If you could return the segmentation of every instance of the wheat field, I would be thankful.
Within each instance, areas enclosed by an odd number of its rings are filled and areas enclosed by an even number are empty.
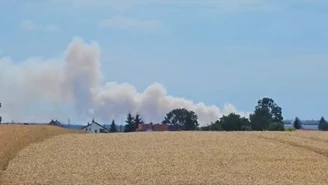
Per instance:
[[[1,179],[1,174],[3,170],[7,167],[8,162],[22,149],[32,143],[43,141],[53,136],[61,134],[76,133],[80,133],[79,131],[75,131],[63,129],[58,127],[50,126],[28,125],[30,126],[22,125],[6,125],[2,124],[0,127],[0,177]]]
[[[43,142],[30,145],[19,152],[10,162],[3,175],[4,184],[328,184],[328,133],[320,132],[308,132],[295,132],[170,132],[115,134],[72,134],[56,136]]]

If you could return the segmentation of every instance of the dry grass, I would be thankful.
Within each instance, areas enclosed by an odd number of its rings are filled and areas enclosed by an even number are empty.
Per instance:
[[[20,150],[30,144],[36,142],[42,141],[53,136],[60,134],[71,133],[75,133],[76,131],[67,130],[58,127],[50,126],[39,126],[13,125],[0,125],[0,176],[2,171],[6,168],[8,163],[16,154]]]
[[[328,144],[325,140],[328,133],[310,132],[233,132],[229,133],[223,132],[179,132],[169,133],[142,133],[120,134],[92,134],[56,136],[41,143],[34,144],[22,150],[10,163],[3,176],[4,181],[8,184],[135,184],[328,184],[328,155],[326,155]]]

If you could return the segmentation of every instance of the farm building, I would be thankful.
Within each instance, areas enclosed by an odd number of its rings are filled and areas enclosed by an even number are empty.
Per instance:
[[[58,121],[56,120],[52,120],[47,124],[49,125],[61,127],[65,127]]]
[[[92,121],[92,122],[87,125],[83,127],[82,126],[82,130],[86,131],[90,133],[108,133],[110,132],[109,129],[106,128],[93,120]]]

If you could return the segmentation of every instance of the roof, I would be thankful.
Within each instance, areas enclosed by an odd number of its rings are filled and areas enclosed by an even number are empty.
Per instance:
[[[86,128],[92,124],[93,123],[99,126],[105,130],[109,132],[111,131],[105,127],[94,121],[94,118],[90,124],[88,123],[89,124],[81,128],[82,130]]]
[[[145,131],[151,129],[152,129],[152,124],[138,124],[138,131]]]
[[[157,125],[153,125],[153,130],[156,131],[168,131],[168,125],[166,124],[155,124]]]
[[[63,127],[63,125],[57,120],[51,120],[48,125],[53,125],[61,127]]]

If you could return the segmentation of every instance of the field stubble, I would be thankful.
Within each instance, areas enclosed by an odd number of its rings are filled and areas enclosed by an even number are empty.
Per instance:
[[[20,152],[10,163],[3,177],[6,184],[18,184],[22,183],[33,184],[321,184],[328,184],[328,173],[327,169],[328,163],[328,157],[306,146],[312,145],[316,149],[324,152],[328,144],[320,140],[306,139],[303,135],[324,139],[324,136],[318,136],[314,133],[260,132],[164,132],[160,133],[103,134],[64,135],[54,137],[43,142],[31,145]]]

